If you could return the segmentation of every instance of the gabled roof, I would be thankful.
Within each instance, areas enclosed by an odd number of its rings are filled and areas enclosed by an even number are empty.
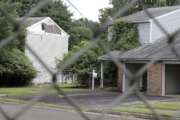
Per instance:
[[[98,60],[100,60],[107,61],[105,60],[109,61],[107,60],[112,60],[112,57],[114,57],[118,59],[118,57],[124,52],[118,51],[112,51],[104,55],[99,57]]]
[[[45,32],[49,33],[60,34],[63,32],[65,33],[65,31],[58,26],[51,18],[47,17],[30,17],[26,18],[22,17],[21,18],[17,18],[17,21],[21,23],[22,22],[24,22],[24,26],[27,27],[28,27],[37,23],[45,19],[49,19],[47,18],[51,19],[50,23],[48,20],[48,22],[46,21],[42,23],[43,28]],[[25,20],[25,21],[22,20],[26,19]]]
[[[165,57],[161,55],[164,55],[167,51],[167,48],[170,52],[169,47],[168,49],[167,46],[167,45],[165,41],[159,41],[161,42],[156,42],[152,44],[150,44],[144,45],[134,49],[130,50],[126,52],[125,52],[120,56],[119,57],[120,60],[132,60],[130,61],[135,60],[150,60],[154,58],[159,57],[161,56],[162,58]],[[167,58],[171,58],[170,56]]]
[[[29,26],[30,26],[36,23],[41,21],[46,18],[48,17],[30,17],[26,18],[22,17],[21,18],[17,18],[17,21],[20,22],[24,20],[25,19],[24,23],[26,27]]]
[[[145,22],[149,22],[150,18],[146,13],[144,10],[143,11],[137,12],[128,16],[123,17],[122,19],[127,22],[132,23]],[[151,8],[145,9],[154,17],[158,17],[163,15],[177,10],[180,9],[180,6],[173,6],[169,7],[165,7]]]
[[[165,39],[160,41],[156,42],[152,44],[147,44],[134,49],[128,51],[123,53],[121,51],[120,53],[122,54],[114,54],[112,51],[113,56],[114,56],[121,61],[127,62],[129,61],[133,62],[138,61],[150,61],[150,60],[158,58],[158,60],[167,61],[180,61],[180,60],[172,51],[168,45]],[[174,47],[176,51],[180,54],[180,36],[179,36],[175,39],[174,43]],[[98,59],[101,60],[111,60],[112,55],[111,57],[109,54],[105,54],[107,55],[104,55],[106,59]],[[99,57],[102,58],[103,58],[103,56]]]

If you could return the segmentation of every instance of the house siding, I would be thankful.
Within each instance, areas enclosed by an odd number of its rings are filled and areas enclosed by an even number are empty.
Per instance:
[[[139,42],[142,44],[146,44],[150,42],[150,23],[140,23],[142,24],[138,24],[138,30]]]
[[[180,23],[180,10],[179,10],[172,12],[156,18],[157,20],[163,28],[164,29],[170,34],[171,34],[178,30],[179,28],[179,26],[178,26]],[[151,20],[151,34],[150,38],[151,38],[150,42],[152,43],[161,38],[162,38],[166,37],[164,33],[159,27],[160,26],[157,26],[155,21]]]
[[[68,42],[69,36],[70,35],[66,34],[63,30],[61,34],[57,34],[47,33],[43,31],[41,27],[42,22],[45,22],[46,21],[43,21],[38,23],[27,28],[26,39],[26,44],[28,44],[28,46],[32,48],[33,51],[37,54],[39,58],[41,58],[44,63],[53,71],[57,70],[56,69],[56,59],[63,59],[64,54],[68,53]],[[33,80],[33,82],[34,84],[49,83],[51,82],[51,76],[49,73],[39,62],[31,53],[28,49],[25,49],[26,56],[30,59],[33,65],[36,69],[38,73],[37,77]],[[61,75],[60,75],[58,76],[59,80],[60,82],[62,77]]]

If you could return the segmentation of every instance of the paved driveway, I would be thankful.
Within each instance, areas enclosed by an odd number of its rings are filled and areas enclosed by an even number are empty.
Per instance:
[[[84,108],[91,108],[95,109],[102,108],[106,107],[106,106],[111,104],[119,95],[121,95],[120,93],[116,92],[101,92],[97,91],[99,92],[83,92],[72,94],[68,94],[75,103]],[[70,106],[69,105],[63,96],[50,94],[45,96],[39,101],[43,102],[57,104],[68,106]],[[169,100],[173,98],[171,97],[153,97],[147,96],[148,100],[152,101],[153,100]],[[139,99],[135,96],[132,95],[128,97],[124,102],[132,102],[139,101]],[[22,99],[29,100],[33,98],[33,96],[28,96],[21,98]]]
[[[74,112],[70,112],[61,110],[45,108],[32,108],[27,112],[26,112],[18,119],[16,120],[84,120],[78,113]],[[23,106],[21,105],[4,104],[0,104],[1,107],[3,107],[7,113],[11,116],[15,115],[13,114],[19,111]],[[120,116],[110,115],[105,115],[102,120],[143,120],[138,118]],[[101,120],[96,118],[100,117],[100,115],[98,114],[94,114],[86,113],[87,116],[92,120]],[[1,113],[0,116],[0,120],[6,120],[2,115]]]

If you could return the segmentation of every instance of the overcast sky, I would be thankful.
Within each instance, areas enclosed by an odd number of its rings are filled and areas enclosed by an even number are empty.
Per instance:
[[[98,21],[99,12],[99,8],[100,9],[110,6],[109,4],[109,0],[70,0],[79,10],[79,12],[80,10],[82,14],[87,18],[94,21]],[[74,14],[73,18],[77,19],[82,17],[82,15],[81,15],[69,4],[68,4],[66,0],[63,0],[69,8],[70,11]]]

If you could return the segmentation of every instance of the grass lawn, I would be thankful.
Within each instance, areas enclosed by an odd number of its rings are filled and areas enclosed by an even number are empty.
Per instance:
[[[178,110],[180,110],[180,102],[161,102],[158,101],[154,102],[150,102],[150,103],[155,109],[158,114],[164,117],[171,117],[175,115]],[[128,105],[124,105],[117,107],[113,108],[112,112],[117,113],[124,113],[122,112],[128,113],[134,115],[143,115],[147,116],[148,115],[152,115],[152,113],[144,104],[139,102],[139,103],[130,104]]]
[[[6,95],[9,96],[22,96],[35,95],[39,93],[40,93],[45,90],[49,93],[56,93],[56,91],[51,87],[47,85],[40,85],[38,86],[25,87],[9,88],[0,88],[0,94]],[[76,92],[85,90],[87,90],[83,88],[79,88],[72,85],[60,85],[60,88],[66,92]]]

